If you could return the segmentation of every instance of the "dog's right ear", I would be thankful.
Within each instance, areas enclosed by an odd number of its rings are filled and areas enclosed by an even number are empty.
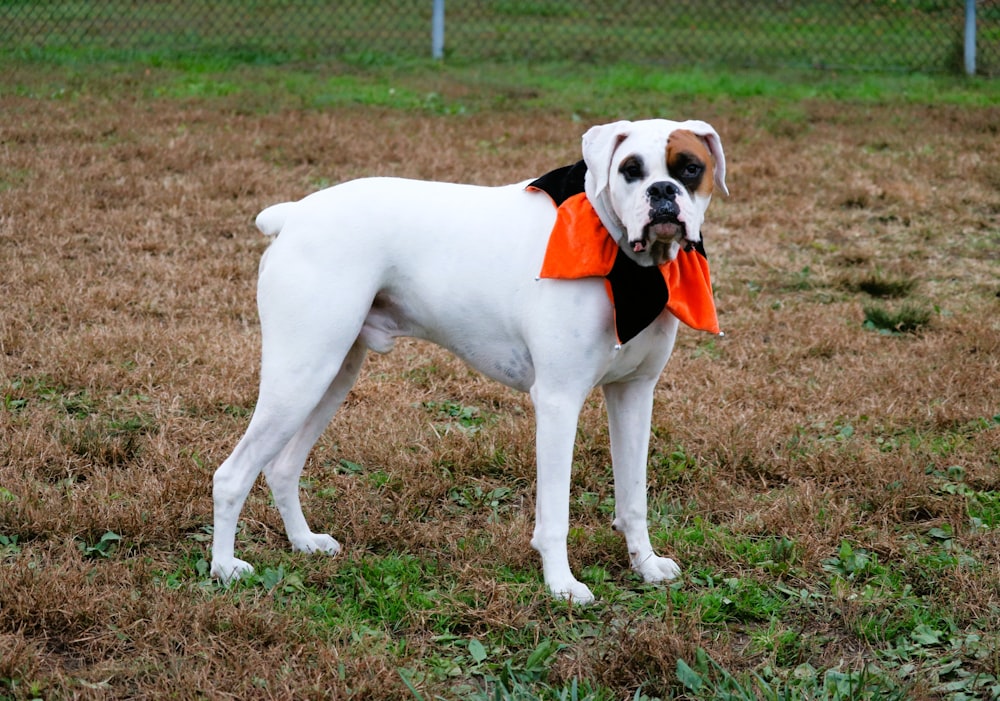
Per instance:
[[[631,122],[624,120],[608,124],[593,126],[582,136],[582,154],[588,170],[594,178],[594,196],[598,196],[607,188],[610,181],[610,171],[613,156],[618,147],[629,135],[631,128]]]

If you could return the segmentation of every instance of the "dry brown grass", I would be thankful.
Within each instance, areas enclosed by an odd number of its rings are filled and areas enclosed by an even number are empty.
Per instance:
[[[0,535],[17,538],[0,565],[0,692],[51,697],[388,697],[406,692],[394,668],[416,668],[435,648],[433,623],[414,613],[383,633],[396,644],[325,628],[272,590],[217,590],[195,571],[211,516],[210,475],[239,438],[255,398],[258,340],[254,302],[255,271],[264,243],[250,223],[262,206],[304,195],[321,184],[375,173],[493,184],[515,181],[574,159],[582,126],[561,115],[513,112],[451,117],[364,108],[249,114],[224,101],[33,99],[4,96],[0,102],[0,254],[3,264],[0,328]],[[955,626],[995,632],[1000,625],[998,530],[970,528],[965,496],[941,490],[948,467],[961,466],[964,486],[993,494],[1000,490],[1000,389],[1000,109],[808,103],[788,122],[768,122],[750,106],[720,102],[692,108],[721,131],[729,160],[731,199],[713,202],[706,227],[725,340],[684,332],[657,394],[651,497],[681,532],[702,523],[747,542],[784,536],[795,543],[794,568],[769,575],[717,540],[661,535],[689,572],[821,586],[824,564],[846,539],[896,569],[928,607],[951,611]],[[279,519],[259,486],[248,501],[238,547],[256,564],[299,568],[306,586],[319,588],[372,553],[413,553],[461,593],[437,592],[451,632],[502,639],[530,629],[541,640],[574,615],[540,596],[536,558],[528,546],[533,508],[533,430],[529,400],[477,376],[439,350],[414,342],[375,358],[309,461],[304,507],[312,522],[327,525],[349,552],[335,561],[288,555]],[[625,697],[645,682],[646,693],[678,693],[673,666],[702,646],[730,670],[751,669],[767,658],[748,643],[757,623],[706,623],[695,608],[653,617],[614,609],[594,614],[602,634],[565,641],[550,678],[584,677]],[[581,417],[574,490],[597,498],[574,502],[574,567],[600,563],[620,587],[635,586],[620,567],[627,560],[598,505],[611,495],[603,409],[596,394]],[[870,610],[834,592],[825,607],[787,623],[805,636],[798,659],[818,668],[862,660],[873,643],[856,632]],[[859,280],[907,280],[906,300],[934,311],[929,326],[914,335],[886,335],[864,328],[862,306],[872,303]],[[945,527],[980,567],[924,571],[911,557],[912,536]],[[477,433],[465,433],[424,406],[430,401],[477,407],[489,417]],[[499,512],[457,505],[456,493],[511,487]],[[446,694],[450,684],[427,673],[423,688]],[[974,664],[979,671],[1000,674],[995,654]],[[97,544],[108,530],[122,538],[102,555]],[[680,448],[690,461],[678,468],[665,458]],[[349,474],[339,460],[365,466],[365,475]],[[497,578],[498,567],[527,579]]]

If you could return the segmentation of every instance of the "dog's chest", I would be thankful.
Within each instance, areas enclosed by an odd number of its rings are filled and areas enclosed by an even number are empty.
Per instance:
[[[662,372],[671,354],[679,324],[676,318],[665,310],[641,333],[626,343],[613,348],[610,361],[604,374],[595,384],[600,385],[644,377],[658,377]]]

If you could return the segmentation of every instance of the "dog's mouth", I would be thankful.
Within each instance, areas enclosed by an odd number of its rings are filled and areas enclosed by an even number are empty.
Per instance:
[[[687,232],[686,225],[679,220],[677,216],[672,214],[654,217],[643,227],[641,238],[635,241],[629,241],[634,253],[641,253],[646,251],[651,247],[658,244],[667,245],[675,242],[683,245]]]

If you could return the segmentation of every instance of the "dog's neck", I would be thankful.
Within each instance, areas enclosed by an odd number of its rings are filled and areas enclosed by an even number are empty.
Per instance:
[[[594,208],[611,237],[620,245],[623,239],[627,240],[625,233],[624,225],[609,205],[607,194],[607,189],[597,193],[595,179],[593,174],[589,169],[585,176],[584,185],[586,196]]]

